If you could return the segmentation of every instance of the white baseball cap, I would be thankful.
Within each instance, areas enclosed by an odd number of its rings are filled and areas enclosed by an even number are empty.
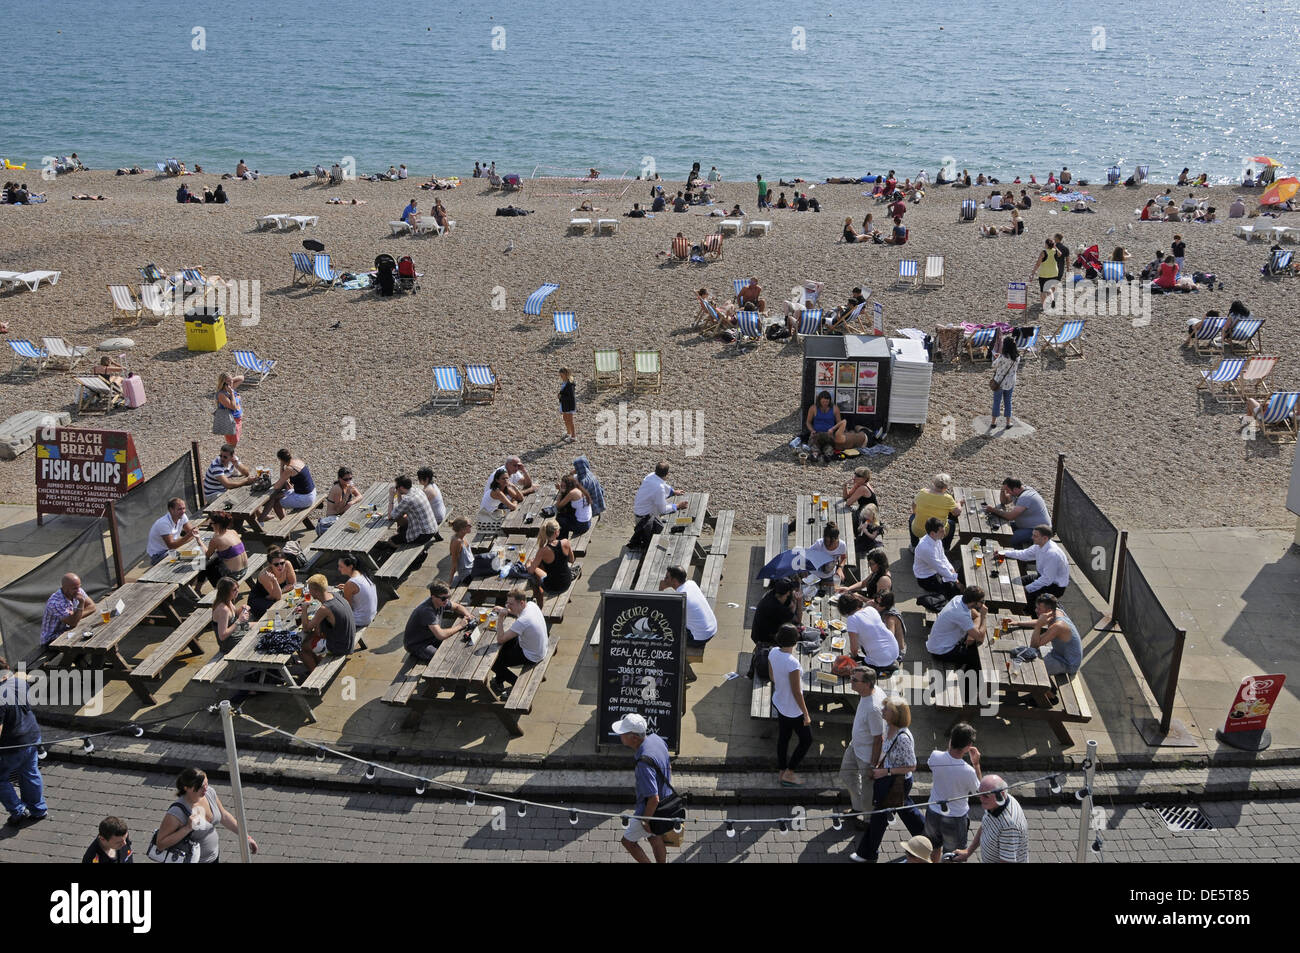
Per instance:
[[[636,713],[629,713],[612,725],[611,736],[620,736],[626,733],[631,733],[643,736],[647,735],[647,724],[644,717]]]

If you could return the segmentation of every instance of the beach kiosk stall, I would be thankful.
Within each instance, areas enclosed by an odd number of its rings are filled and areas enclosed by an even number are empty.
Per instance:
[[[850,427],[860,426],[872,430],[899,423],[923,426],[926,419],[930,388],[930,365],[923,344],[915,341],[864,335],[818,335],[804,338],[804,357],[799,421],[802,428],[807,410],[821,391],[829,392]]]

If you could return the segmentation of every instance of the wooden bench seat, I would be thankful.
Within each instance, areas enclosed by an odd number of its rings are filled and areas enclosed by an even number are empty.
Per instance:
[[[708,550],[708,555],[726,556],[729,550],[729,546],[735,519],[735,510],[723,510],[718,513],[715,521],[713,538]]]
[[[332,656],[325,659],[318,664],[301,684],[301,689],[305,692],[321,696],[327,688],[338,671],[347,663],[348,655],[342,656]]]
[[[319,511],[323,510],[326,502],[326,496],[322,494],[312,506],[299,510],[287,512],[284,520],[276,520],[273,529],[269,524],[270,520],[262,523],[263,531],[260,535],[268,539],[289,540],[295,532],[302,528],[314,529],[315,524],[313,520],[319,518]]]
[[[610,586],[611,589],[622,590],[628,590],[632,589],[645,553],[624,547],[620,556],[620,561],[613,581]]]
[[[705,561],[699,585],[708,603],[713,606],[716,601],[718,591],[723,574],[723,567],[725,559],[725,554],[710,554]]]
[[[218,656],[206,664],[191,678],[191,682],[202,684],[213,684],[220,681],[230,666],[222,657]]]
[[[751,682],[751,698],[750,717],[760,719],[776,719],[776,714],[771,702],[772,690],[770,681],[753,678]],[[740,653],[737,669],[738,672],[748,671],[752,663],[752,652]]]
[[[790,518],[786,516],[770,514],[766,516],[766,528],[764,560],[765,565],[788,548],[787,544]],[[764,587],[768,584],[769,580],[763,580]]]
[[[421,674],[427,663],[414,659],[407,653],[402,665],[393,681],[382,697],[382,702],[386,704],[404,706],[408,704],[411,698],[419,688]]]
[[[555,594],[546,593],[545,602],[543,609],[544,617],[548,623],[562,621],[566,607],[576,588],[581,575],[582,565],[579,561],[571,564],[571,571],[575,574],[569,587],[561,593]]]
[[[198,641],[199,635],[211,626],[211,614],[200,608],[192,614],[141,662],[134,667],[127,677],[128,682],[139,697],[150,705],[156,704],[148,682],[159,680],[164,669],[188,648],[191,655],[200,655],[204,652]]]
[[[570,537],[570,545],[575,556],[581,556],[586,554],[593,533],[599,520],[599,516],[593,515],[587,531],[579,535]]]
[[[523,669],[518,679],[512,687],[504,705],[505,711],[520,714],[530,713],[535,695],[545,680],[548,667],[556,652],[559,639],[553,635],[548,638],[549,645],[546,657],[540,662]]]
[[[423,560],[429,544],[419,543],[409,543],[400,546],[380,564],[374,576],[375,583],[384,585],[395,598],[397,588],[403,578]]]

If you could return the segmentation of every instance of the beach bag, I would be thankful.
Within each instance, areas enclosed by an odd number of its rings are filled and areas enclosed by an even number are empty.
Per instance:
[[[636,761],[647,763],[651,766],[661,785],[667,786],[672,793],[668,797],[660,799],[653,818],[649,823],[652,832],[656,837],[671,833],[679,820],[684,820],[686,816],[686,799],[673,789],[653,760],[639,757]]]
[[[643,550],[647,548],[652,537],[663,530],[664,524],[660,519],[652,515],[648,515],[638,519],[634,529],[634,533],[628,544],[628,548],[636,550]]]
[[[765,682],[770,681],[770,671],[769,654],[771,647],[767,645],[757,645],[751,657],[751,664],[749,674],[750,678]]]
[[[165,850],[158,847],[156,841],[158,834],[157,828],[150,840],[145,856],[151,861],[168,864],[188,864],[197,862],[198,855],[200,849],[198,844],[192,842],[189,835]],[[171,806],[179,806],[188,818],[192,812],[184,800],[178,798]]]
[[[307,566],[307,558],[300,544],[295,541],[288,541],[281,548],[281,552],[285,559],[291,563],[296,571],[301,571]],[[337,520],[337,516],[332,519]]]
[[[231,436],[237,433],[233,411],[223,406],[218,405],[213,414],[212,434],[216,435]]]

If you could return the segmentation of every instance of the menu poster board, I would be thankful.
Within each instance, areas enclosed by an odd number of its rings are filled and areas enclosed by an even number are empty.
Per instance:
[[[873,389],[859,389],[857,393],[857,401],[856,412],[859,414],[876,414],[877,390]]]
[[[875,361],[860,361],[858,365],[857,388],[876,388],[879,375],[879,364]]]
[[[646,718],[648,729],[662,737],[671,751],[680,749],[681,718],[684,707],[686,623],[685,594],[669,592],[610,591],[602,593],[600,672],[596,746],[618,744],[618,739],[610,735],[613,724],[626,714],[637,713]]]
[[[1223,730],[1224,734],[1248,731],[1264,731],[1268,717],[1276,702],[1286,678],[1284,674],[1266,675],[1250,676],[1242,680],[1229,711]]]
[[[819,388],[835,386],[836,362],[832,360],[820,360],[816,362],[815,386]]]
[[[37,519],[46,515],[63,514],[97,516],[102,514],[106,505],[119,499],[144,479],[131,434],[119,431],[72,428],[46,428],[39,432],[36,448]]]
[[[840,361],[838,365],[837,379],[836,386],[842,388],[851,388],[856,386],[858,373],[858,363],[855,361]]]
[[[846,389],[837,389],[835,393],[835,401],[842,415],[854,413],[856,408],[856,400],[857,392],[851,388]]]

